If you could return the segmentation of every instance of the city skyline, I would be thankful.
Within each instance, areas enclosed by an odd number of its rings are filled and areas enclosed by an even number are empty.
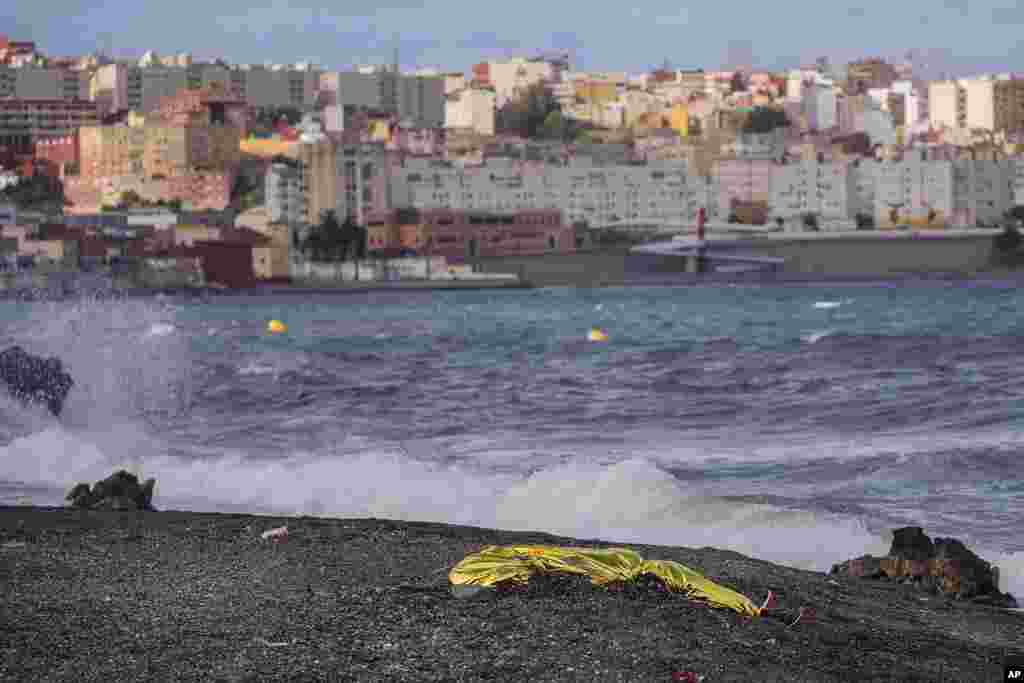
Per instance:
[[[14,17],[0,18],[0,33],[15,39],[36,41],[40,50],[54,56],[103,51],[116,57],[136,56],[149,49],[163,55],[188,51],[201,60],[219,56],[236,63],[311,61],[328,68],[344,68],[354,64],[391,63],[397,46],[401,65],[465,71],[476,61],[549,51],[569,52],[574,68],[639,72],[668,63],[677,68],[751,67],[773,69],[800,66],[823,56],[838,65],[863,57],[882,57],[898,63],[913,48],[924,77],[957,76],[978,72],[1020,70],[1024,49],[1015,38],[1024,24],[1024,8],[999,0],[968,4],[962,0],[896,5],[870,0],[857,7],[822,7],[803,0],[785,3],[785,7],[717,4],[683,8],[663,2],[649,3],[643,9],[607,7],[598,12],[577,1],[552,6],[531,0],[478,12],[469,3],[443,2],[429,6],[394,0],[369,12],[273,0],[256,7],[232,0],[213,5],[186,0],[171,4],[149,4],[140,11],[136,5],[113,3],[91,10],[65,0],[24,5]]]

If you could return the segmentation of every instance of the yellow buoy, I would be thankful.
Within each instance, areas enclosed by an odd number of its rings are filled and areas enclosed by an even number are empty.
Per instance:
[[[267,325],[267,330],[272,333],[282,333],[287,332],[288,328],[284,323],[279,320],[274,319],[269,321]]]
[[[594,342],[603,342],[608,340],[608,335],[603,331],[597,328],[592,328],[588,334],[588,340]]]

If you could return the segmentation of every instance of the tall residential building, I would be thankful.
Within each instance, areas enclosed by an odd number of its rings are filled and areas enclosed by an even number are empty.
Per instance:
[[[301,110],[312,105],[320,84],[320,71],[311,69],[291,69],[271,70],[261,66],[232,68],[228,75],[229,84],[239,97],[251,108],[293,107]]]
[[[334,116],[328,116],[328,130],[343,130],[344,122],[336,118],[348,109],[367,109],[396,114],[400,119],[409,121],[414,125],[424,127],[443,127],[445,123],[445,79],[441,76],[408,76],[389,71],[378,70],[373,72],[326,72],[320,75],[321,105],[330,109]]]
[[[0,98],[11,97],[22,99],[43,99],[86,100],[88,95],[89,72],[70,68],[48,68],[29,66],[17,68],[9,66],[0,66]]]
[[[265,178],[265,200],[267,212],[268,223],[295,225],[304,223],[306,217],[301,168],[299,162],[273,162],[268,168]]]
[[[286,69],[274,70],[260,66],[232,67],[215,63],[177,63],[170,65],[155,61],[147,66],[119,63],[100,66],[92,76],[89,86],[90,98],[98,102],[105,113],[127,109],[145,112],[154,110],[163,98],[172,96],[184,89],[201,89],[218,83],[233,92],[251,108],[290,107],[301,109],[312,104],[319,85],[319,72],[312,70]]]
[[[341,220],[350,216],[360,224],[366,224],[369,218],[393,208],[389,178],[394,155],[388,152],[382,143],[339,144],[327,140],[300,145],[299,155],[304,201],[305,223],[317,223],[325,210],[334,210]]]
[[[42,139],[61,137],[73,134],[79,127],[96,125],[98,118],[97,106],[92,102],[57,99],[16,99],[0,98],[0,148],[7,148],[19,153],[32,153],[34,143]]]
[[[111,176],[137,175],[152,178],[182,176],[198,171],[233,171],[240,162],[239,142],[244,131],[238,124],[242,104],[221,91],[212,88],[198,91],[186,90],[161,102],[156,111],[147,118],[142,116],[131,117],[129,122],[110,126],[88,126],[80,129],[81,176],[93,178]]]

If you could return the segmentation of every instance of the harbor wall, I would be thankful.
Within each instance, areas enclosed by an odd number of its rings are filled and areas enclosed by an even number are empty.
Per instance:
[[[950,273],[971,274],[992,271],[999,265],[992,235],[927,236],[876,234],[868,236],[854,235],[821,239],[771,237],[734,241],[714,249],[764,257],[782,257],[786,261],[778,274],[800,276],[883,276],[919,273]],[[610,286],[670,281],[691,282],[696,278],[686,274],[686,257],[630,253],[626,247],[537,256],[480,258],[466,261],[482,272],[511,273],[536,286]]]

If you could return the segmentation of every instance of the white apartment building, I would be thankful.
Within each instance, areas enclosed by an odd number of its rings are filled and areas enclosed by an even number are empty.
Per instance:
[[[927,104],[926,99],[914,85],[912,81],[906,80],[894,82],[889,90],[891,93],[903,95],[904,99],[905,125],[912,126],[927,118]]]
[[[953,205],[955,220],[958,224],[973,226],[980,222],[989,225],[996,225],[1013,205],[1014,183],[1014,168],[1010,163],[1003,161],[983,161],[959,160],[951,162],[953,182]]]
[[[541,208],[560,209],[568,222],[585,222],[592,227],[652,225],[690,225],[695,219],[700,203],[706,196],[706,190],[697,182],[688,179],[685,161],[653,162],[648,164],[573,166],[546,164],[527,165],[513,160],[491,160],[478,167],[462,167],[446,162],[410,158],[397,170],[393,179],[395,204],[424,209],[441,208],[503,212]]]
[[[481,135],[493,135],[495,128],[495,108],[496,96],[494,92],[488,89],[480,89],[475,88],[462,90],[449,94],[446,99],[445,114],[445,128],[470,129]]]
[[[789,218],[811,212],[824,219],[850,219],[851,198],[855,191],[854,186],[855,177],[847,163],[821,163],[809,161],[778,166],[772,173],[769,205],[774,215]]]
[[[304,223],[305,215],[305,200],[302,185],[302,174],[298,164],[272,163],[268,168],[265,178],[265,202],[267,210],[268,223],[299,224]]]
[[[847,215],[855,219],[859,215],[874,217],[876,212],[875,205],[876,194],[877,174],[876,170],[877,162],[869,160],[858,159],[849,162],[847,172],[850,180],[848,185],[849,189]]]
[[[933,222],[972,227],[980,221],[993,224],[1013,205],[1015,187],[1024,188],[1024,179],[1016,180],[1017,170],[1013,163],[985,161],[927,161],[916,155],[899,162],[862,160],[830,164],[805,162],[781,166],[773,173],[771,207],[774,214],[787,217],[806,212],[816,213],[825,218],[854,218],[859,214],[872,215],[879,227],[890,227],[903,223]]]
[[[869,97],[866,106],[859,116],[859,123],[856,128],[870,137],[872,144],[893,145],[897,144],[897,133],[891,112],[881,110]]]
[[[934,211],[936,220],[954,222],[953,170],[949,161],[923,161],[919,157],[906,159],[901,162],[862,162],[872,175],[875,192],[873,214],[879,227],[884,227],[904,223],[927,220],[930,212]]]
[[[803,113],[806,117],[808,129],[821,131],[828,130],[836,126],[836,95],[833,87],[817,83],[812,83],[804,87],[802,101]]]
[[[1018,157],[1009,160],[1008,165],[1008,174],[1010,179],[1011,189],[1011,203],[1013,206],[1024,205],[1024,157]]]

